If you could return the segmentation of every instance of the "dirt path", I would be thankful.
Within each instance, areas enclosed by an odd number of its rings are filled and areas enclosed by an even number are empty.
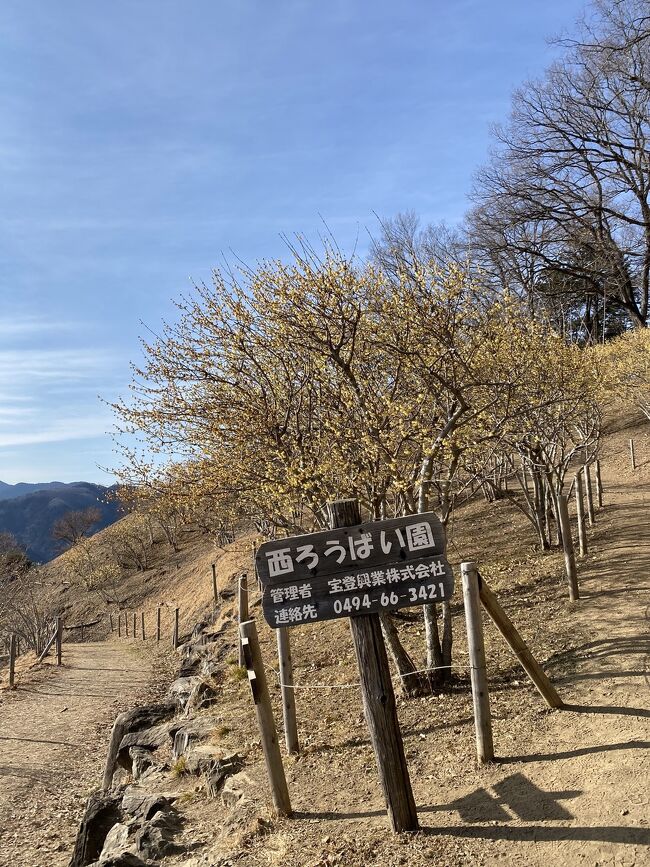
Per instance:
[[[79,817],[89,791],[97,787],[112,721],[117,712],[148,692],[152,679],[152,661],[128,644],[97,643],[64,645],[64,666],[60,669],[52,668],[34,677],[26,677],[14,693],[3,692],[0,707],[0,867],[57,867],[68,864]]]
[[[424,820],[432,834],[445,834],[447,821],[454,825],[453,837],[486,842],[485,863],[501,858],[507,864],[548,865],[650,865],[650,592],[650,486],[609,477],[607,504],[590,536],[591,552],[580,566],[581,600],[574,611],[581,632],[588,630],[590,637],[547,668],[570,710],[555,712],[539,721],[526,744],[519,743],[518,755],[506,757],[498,720],[493,724],[499,764],[482,772],[481,784],[460,792],[451,804],[437,804]]]

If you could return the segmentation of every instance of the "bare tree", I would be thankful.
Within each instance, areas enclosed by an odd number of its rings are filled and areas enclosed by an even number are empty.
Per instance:
[[[52,536],[61,543],[64,548],[76,545],[81,539],[89,535],[91,530],[101,519],[101,512],[98,507],[91,506],[83,510],[72,510],[68,512],[55,522],[52,532]]]
[[[511,289],[518,285],[533,307],[536,299],[567,298],[585,319],[586,331],[606,331],[608,314],[623,312],[635,327],[648,324],[650,277],[650,22],[646,0],[619,0],[613,3],[596,3],[592,20],[583,22],[578,40],[563,40],[564,58],[549,68],[542,80],[525,83],[514,95],[510,121],[495,130],[498,146],[490,163],[479,173],[473,196],[476,206],[468,219],[472,248],[485,268],[498,281]]]

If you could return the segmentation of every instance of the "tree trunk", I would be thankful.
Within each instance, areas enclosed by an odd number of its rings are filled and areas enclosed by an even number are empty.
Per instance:
[[[412,660],[400,641],[398,633],[390,613],[384,612],[380,614],[380,619],[383,635],[391,657],[399,674],[401,690],[408,698],[421,696],[429,692],[426,679],[422,674],[416,673],[416,667]]]

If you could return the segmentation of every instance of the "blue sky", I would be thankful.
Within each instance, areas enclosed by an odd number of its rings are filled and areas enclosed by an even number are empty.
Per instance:
[[[281,235],[299,232],[315,239],[325,221],[343,249],[363,252],[380,216],[414,209],[424,222],[459,221],[466,208],[472,175],[488,154],[490,123],[506,118],[511,91],[527,77],[539,74],[555,55],[545,38],[572,27],[584,4],[570,0],[415,0],[411,2],[340,0],[116,0],[2,0],[0,14],[0,478],[6,482],[86,479],[108,483],[111,478],[97,467],[115,465],[110,438],[111,415],[96,396],[110,399],[127,390],[130,361],[138,361],[141,320],[153,328],[174,315],[172,300],[205,279],[230,251],[251,265],[263,257],[284,255]]]

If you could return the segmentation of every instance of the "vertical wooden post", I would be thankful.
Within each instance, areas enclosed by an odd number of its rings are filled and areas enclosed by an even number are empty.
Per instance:
[[[567,495],[562,494],[558,494],[558,509],[565,559],[565,566],[569,587],[569,595],[570,601],[577,601],[579,598],[579,592],[574,548],[568,511]]]
[[[585,484],[585,488],[587,511],[589,526],[592,527],[595,525],[595,521],[594,502],[592,486],[590,465],[586,463],[583,469]]]
[[[474,562],[463,562],[461,566],[462,583],[470,665],[478,764],[484,764],[494,759],[494,753],[489,696],[487,680],[479,590],[478,574]]]
[[[358,664],[364,710],[391,826],[394,832],[418,830],[418,819],[398,720],[394,693],[380,621],[379,614],[361,614],[350,617],[350,626]],[[331,530],[361,523],[358,502],[353,499],[328,503]]]
[[[128,612],[124,612],[125,633],[125,634],[128,639],[129,635],[128,616]]]
[[[296,718],[295,693],[293,686],[293,675],[289,633],[286,628],[276,629],[278,654],[280,683],[282,699],[285,742],[288,754],[299,753],[299,745]]]
[[[114,631],[114,626],[113,617],[112,613],[109,613],[110,626],[110,630],[112,634]]]
[[[175,650],[179,645],[179,607],[175,607],[174,614],[174,621],[172,639],[172,644]]]
[[[63,626],[61,618],[57,617],[55,622],[56,636],[56,649],[57,665],[61,667],[62,661],[62,642]]]
[[[137,636],[137,616],[136,612],[133,612],[132,616],[133,634],[133,635],[134,640]]]
[[[253,698],[261,739],[274,807],[278,814],[287,816],[291,815],[291,806],[270,699],[257,633],[254,621],[250,620],[239,624],[240,643],[244,650],[244,656]]]
[[[119,638],[121,638],[121,612],[118,611],[117,624],[118,639]]]
[[[482,578],[479,587],[480,600],[493,622],[546,702],[550,708],[557,708],[562,707],[563,703],[553,685],[530,651],[492,592]]]
[[[247,577],[247,573],[242,573],[239,579],[238,588],[239,624],[248,620],[249,616],[248,609],[248,598]],[[239,666],[244,667],[244,657],[242,644],[240,640],[239,647]]]
[[[216,569],[216,564],[212,562],[211,566],[212,574],[212,582],[213,600],[215,607],[218,603],[219,599],[217,582]]]
[[[83,622],[80,626],[80,641],[83,642],[84,638],[84,626]]]
[[[145,627],[145,615],[144,611],[142,612],[141,613],[141,631],[142,641],[146,640]]]
[[[15,662],[17,654],[17,645],[16,636],[13,632],[10,637],[9,654],[9,689],[15,689]]]
[[[575,477],[576,504],[577,514],[577,521],[579,545],[579,552],[581,557],[585,557],[588,552],[586,533],[584,508],[583,497],[583,490],[582,473],[578,472]]]
[[[630,456],[632,468],[634,470],[636,469],[635,454],[634,445],[634,441],[631,437],[629,440]]]
[[[598,507],[599,509],[603,507],[603,489],[601,476],[601,472],[600,461],[596,459],[595,464],[595,472],[596,490]]]
[[[161,609],[160,604],[157,608],[156,623],[156,641],[160,643],[161,637]]]

